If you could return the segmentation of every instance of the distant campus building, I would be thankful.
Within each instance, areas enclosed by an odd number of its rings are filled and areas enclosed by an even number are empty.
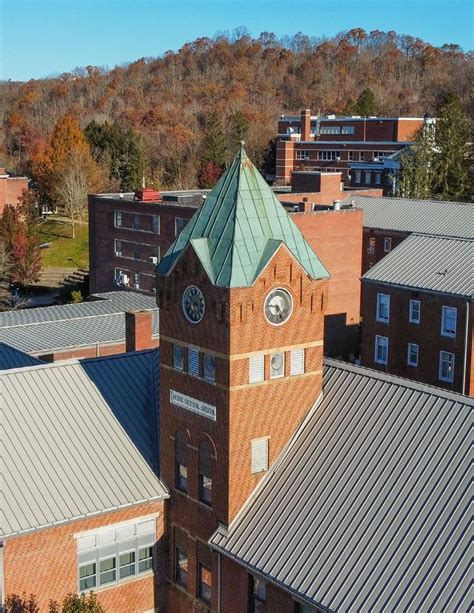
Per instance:
[[[28,189],[28,178],[23,176],[17,176],[8,173],[4,167],[0,165],[0,215],[2,214],[6,205],[17,205],[23,193],[23,191]]]
[[[161,259],[155,272],[160,319],[160,348],[101,358],[45,364],[22,363],[16,349],[9,360],[20,365],[0,373],[6,400],[6,465],[4,471],[1,576],[5,594],[35,593],[41,606],[70,592],[94,591],[107,613],[126,613],[142,611],[241,613],[264,611],[275,613],[318,613],[322,611],[468,610],[471,560],[469,550],[470,417],[474,404],[470,397],[323,357],[330,274],[293,215],[282,206],[242,149]],[[361,266],[362,210],[310,212],[330,225],[359,219],[358,240],[347,244],[349,258],[356,246]],[[409,236],[399,249],[418,237]]]

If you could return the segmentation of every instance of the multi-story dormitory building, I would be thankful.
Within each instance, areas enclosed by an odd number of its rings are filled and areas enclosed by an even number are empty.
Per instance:
[[[0,374],[7,401],[3,503],[3,592],[35,592],[44,611],[50,598],[58,600],[68,591],[94,590],[108,613],[128,613],[142,611],[245,613],[252,610],[279,613],[334,611],[467,610],[470,605],[469,513],[470,417],[474,403],[469,397],[333,360],[323,360],[324,314],[327,303],[328,272],[310,245],[242,150],[157,266],[157,298],[160,311],[160,349],[105,358],[17,368]]]
[[[432,119],[400,117],[394,118],[353,116],[349,117],[327,116],[312,116],[310,110],[301,110],[301,115],[283,115],[279,118],[276,151],[276,182],[285,185],[291,183],[291,175],[294,170],[318,170],[328,172],[342,172],[343,182],[350,183],[350,166],[356,162],[362,163],[374,161],[380,162],[413,142],[416,134],[425,121],[433,121]],[[366,170],[372,177],[364,176],[364,181],[358,182],[357,187],[382,187],[384,176],[383,169],[375,168],[372,176],[372,168]]]

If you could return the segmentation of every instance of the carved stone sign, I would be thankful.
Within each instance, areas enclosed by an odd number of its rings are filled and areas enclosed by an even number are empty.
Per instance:
[[[199,400],[193,398],[171,389],[170,392],[170,402],[175,405],[208,418],[216,422],[216,407]]]

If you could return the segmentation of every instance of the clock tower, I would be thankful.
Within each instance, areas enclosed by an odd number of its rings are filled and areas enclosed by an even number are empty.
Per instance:
[[[160,476],[171,491],[168,522],[169,556],[167,607],[169,611],[218,610],[218,562],[206,543],[219,524],[229,525],[278,456],[315,402],[322,389],[323,323],[328,273],[287,213],[242,149],[159,264],[157,271],[157,292],[160,311]]]

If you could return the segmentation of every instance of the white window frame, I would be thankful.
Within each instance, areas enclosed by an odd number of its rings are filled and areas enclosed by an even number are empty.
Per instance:
[[[442,306],[441,331],[441,335],[446,337],[455,338],[456,334],[457,322],[457,308],[449,306]],[[447,322],[448,316],[450,319],[454,318],[454,323],[453,329],[447,329]],[[448,311],[454,312],[454,317],[452,315],[450,316],[447,315]]]
[[[299,348],[298,349],[294,349],[290,351],[290,375],[294,376],[295,375],[305,374],[305,348]]]
[[[412,323],[419,324],[421,319],[421,304],[420,300],[410,299],[409,304],[409,322]],[[414,306],[416,304],[418,305],[417,318],[414,317],[414,315],[415,311]]]
[[[309,160],[310,158],[310,151],[308,150],[297,149],[296,152],[296,160]]]
[[[389,323],[390,319],[390,295],[382,293],[377,293],[376,308],[376,321],[384,323]],[[381,307],[386,307],[386,316],[381,314]],[[383,302],[384,299],[387,299],[385,305]]]
[[[388,364],[389,338],[384,336],[379,335],[375,335],[375,345],[374,362],[378,364],[386,365]],[[379,359],[378,355],[378,351],[379,347],[385,348],[385,359]]]
[[[365,151],[360,151],[359,154],[359,161],[364,161],[365,159]]]
[[[120,210],[114,210],[114,227],[121,228],[123,227],[123,212]]]
[[[269,466],[269,437],[267,436],[251,440],[251,474],[257,474],[264,471],[267,471]],[[259,462],[257,462],[256,453],[263,454],[263,459]]]
[[[249,384],[253,384],[263,382],[265,379],[265,358],[264,354],[249,356],[248,368],[248,372]],[[258,366],[257,375],[254,374]]]
[[[384,251],[385,253],[389,253],[392,249],[392,238],[390,237],[384,237]]]
[[[455,353],[445,351],[441,350],[439,357],[439,380],[442,381],[452,383],[454,380],[455,358]],[[447,376],[443,375],[443,364],[451,364],[451,369]]]
[[[321,161],[337,161],[338,157],[340,160],[340,151],[336,150],[321,150],[319,151],[318,152],[318,159]]]
[[[355,170],[355,181],[353,181],[357,184],[361,184],[362,174],[363,173],[359,170]]]
[[[341,127],[339,126],[321,126],[320,130],[320,134],[322,135],[326,134],[330,135],[339,134],[341,133]]]
[[[117,561],[117,556],[114,552],[114,554],[105,555],[99,557],[98,582],[97,587],[108,587],[117,583],[118,577],[118,572],[117,574],[118,566]],[[101,571],[100,567],[101,563],[112,559],[115,560],[115,564],[114,568],[106,571]],[[101,577],[102,573],[109,573],[113,570],[115,570],[115,578],[102,584]]]
[[[381,172],[377,171],[375,173],[375,184],[377,185],[381,185]]]
[[[78,565],[78,569],[77,574],[79,593],[83,592],[88,591],[92,589],[96,589],[98,586],[98,574],[97,563],[94,559],[94,561],[85,562]],[[93,564],[95,572],[91,575],[90,575],[81,579],[80,576],[80,569],[85,567]],[[81,589],[80,584],[81,580],[87,579],[94,576],[95,580],[94,586],[84,587],[86,588]]]
[[[418,344],[409,342],[408,344],[407,359],[407,364],[411,366],[418,367],[419,359],[419,346]],[[411,359],[412,355],[411,351],[415,346],[416,348],[416,360],[414,361]]]
[[[122,551],[118,554],[117,577],[117,581],[126,580],[137,575],[137,554],[138,548],[135,549],[131,549]],[[123,555],[127,555],[131,553],[135,554],[134,555],[134,559],[133,563],[130,563],[122,566],[120,563],[120,557]],[[122,578],[120,575],[120,569],[123,568],[132,566],[133,564],[134,569],[133,573]]]
[[[364,184],[366,185],[370,185],[372,181],[372,171],[364,171]]]
[[[355,130],[355,127],[353,126],[342,126],[341,133],[344,134],[354,134]]]
[[[276,379],[283,378],[285,375],[285,352],[276,352],[271,354],[270,355],[270,379]],[[278,372],[273,370],[271,362],[272,362],[273,358],[277,357],[277,356],[281,357],[282,361],[282,365],[280,371]]]
[[[348,161],[353,161],[354,159],[354,153],[351,149],[349,152],[348,150]]]

